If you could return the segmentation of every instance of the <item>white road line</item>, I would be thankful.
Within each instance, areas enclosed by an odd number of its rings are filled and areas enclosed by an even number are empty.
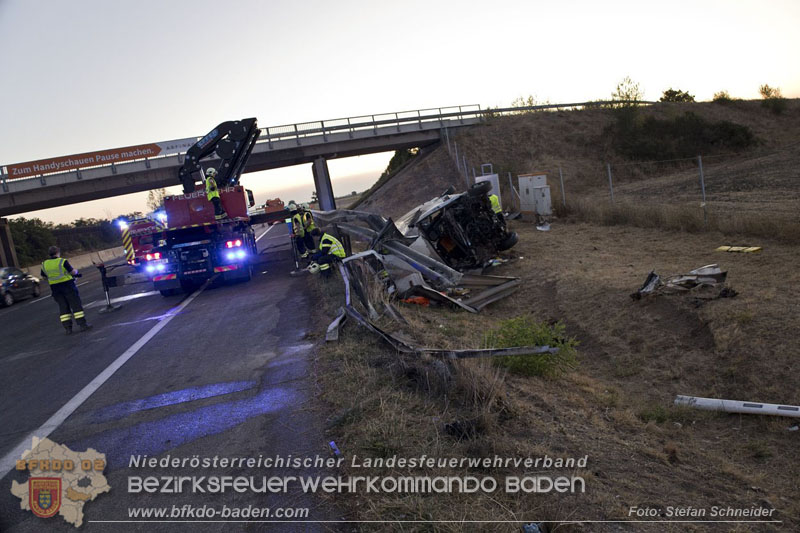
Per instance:
[[[45,299],[51,298],[51,294],[43,297],[37,298],[31,301],[24,304],[26,306],[42,301],[47,300]],[[85,282],[75,285],[78,287],[88,284],[91,281],[85,281]]]
[[[265,235],[275,226],[271,225],[270,225],[260,236],[256,238],[256,243]]]
[[[58,428],[65,420],[121,367],[190,303],[209,285],[207,281],[176,308],[157,323],[143,336],[130,347],[53,415],[40,427],[27,435],[15,448],[0,460],[0,478],[15,468],[16,462],[24,451],[31,447],[33,437],[45,438]]]

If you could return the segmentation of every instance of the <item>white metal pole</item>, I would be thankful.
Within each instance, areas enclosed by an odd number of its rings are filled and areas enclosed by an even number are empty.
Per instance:
[[[560,182],[561,186],[562,198],[562,203],[564,207],[566,207],[566,203],[565,194],[564,184],[563,175],[561,167],[559,167]]]
[[[687,406],[699,409],[735,413],[781,416],[800,418],[800,407],[796,406],[729,400],[677,395],[674,401],[675,405]]]
[[[613,185],[611,168],[610,163],[607,163],[608,181],[609,179],[610,196],[612,204],[614,202],[614,198]]]

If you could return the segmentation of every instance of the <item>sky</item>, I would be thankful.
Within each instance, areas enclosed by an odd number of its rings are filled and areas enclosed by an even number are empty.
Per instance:
[[[626,75],[641,85],[646,100],[657,100],[668,87],[689,91],[699,100],[710,100],[714,93],[725,89],[735,98],[757,99],[760,84],[779,87],[786,97],[799,98],[800,2],[796,0],[722,1],[703,0],[662,2],[609,0],[513,1],[400,1],[144,0],[0,0],[0,164],[204,135],[222,121],[256,116],[261,127],[379,113],[472,104],[507,107],[516,97],[533,95],[538,102],[567,103],[607,98]],[[258,202],[281,194],[310,195],[313,187],[310,164],[244,175],[241,183],[254,190]],[[366,189],[382,173],[392,153],[329,161],[335,195]],[[82,217],[104,218],[145,208],[146,192],[24,214],[63,223]]]

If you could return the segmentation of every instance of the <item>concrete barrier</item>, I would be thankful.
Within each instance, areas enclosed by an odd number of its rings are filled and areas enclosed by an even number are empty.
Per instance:
[[[66,257],[72,267],[80,270],[92,266],[92,263],[107,262],[117,258],[124,257],[125,253],[122,246],[88,253],[70,257]],[[22,269],[35,276],[39,276],[41,264],[38,264]]]

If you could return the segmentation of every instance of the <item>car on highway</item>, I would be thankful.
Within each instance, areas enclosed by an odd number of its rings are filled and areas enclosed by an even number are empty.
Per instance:
[[[5,267],[0,269],[0,303],[6,307],[13,305],[14,302],[28,297],[37,297],[41,294],[40,279],[14,267]]]

